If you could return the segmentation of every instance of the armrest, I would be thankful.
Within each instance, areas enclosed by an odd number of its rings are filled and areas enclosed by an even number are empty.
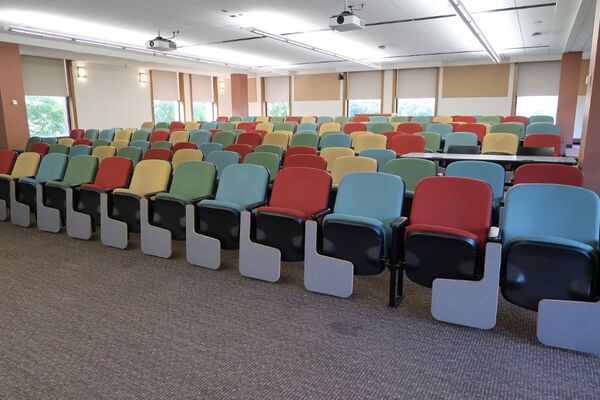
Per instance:
[[[142,196],[147,199],[156,195],[159,193],[163,193],[164,191],[162,190],[160,191],[159,191],[147,193],[146,193]]]
[[[494,242],[498,243],[501,242],[501,231],[499,227],[497,227],[491,226],[489,230],[487,240],[490,242]]]
[[[408,218],[403,216],[396,219],[390,223],[390,227],[394,230],[400,229],[405,227],[408,221]]]
[[[404,261],[404,233],[406,226],[408,223],[408,218],[401,216],[389,224],[392,229],[392,248],[390,260],[391,266],[393,268],[398,268],[400,264]]]
[[[191,203],[195,203],[201,201],[201,200],[210,199],[214,198],[214,195],[210,194],[212,195],[201,196],[196,198],[191,199]]]
[[[317,220],[330,213],[331,213],[331,209],[329,208],[325,208],[311,215],[311,219],[313,220]]]
[[[267,204],[267,200],[263,200],[256,203],[246,206],[246,211],[251,211],[254,209]]]

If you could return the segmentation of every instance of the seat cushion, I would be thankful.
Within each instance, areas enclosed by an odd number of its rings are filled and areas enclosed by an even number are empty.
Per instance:
[[[93,184],[84,184],[80,186],[80,188],[85,189],[89,189],[97,191],[105,191],[110,188],[102,186],[104,185]]]
[[[391,239],[389,229],[387,229],[381,221],[373,218],[344,214],[330,214],[325,216],[323,220],[323,224],[325,225],[329,223],[344,223],[352,225],[353,224],[370,226],[376,229],[383,231],[384,237],[386,257],[389,249]]]
[[[181,194],[171,193],[161,192],[163,193],[158,193],[155,197],[155,199],[170,200],[181,201],[179,202],[190,203],[192,199],[192,198],[189,197]]]
[[[199,202],[198,205],[201,207],[206,207],[226,209],[234,210],[238,212],[244,211],[242,207],[238,204],[233,202],[217,200],[210,199],[206,199]]]
[[[6,179],[10,180],[11,178],[11,176],[7,174],[0,174],[0,179]]]
[[[478,243],[480,250],[483,246],[484,242],[473,233],[456,228],[447,227],[431,225],[423,224],[415,224],[409,226],[406,230],[406,234],[407,236],[414,232],[436,233],[454,236],[471,239]]]
[[[19,178],[18,181],[20,183],[24,183],[29,184],[33,186],[37,186],[36,185],[41,182],[38,181],[34,178]]]
[[[142,193],[132,190],[128,188],[118,188],[113,191],[113,194],[128,195],[139,197],[144,197],[144,193]]]
[[[530,236],[516,236],[512,238],[504,244],[504,247],[507,248],[513,243],[521,241],[527,241],[545,243],[555,244],[573,247],[588,252],[593,252],[594,250],[591,246],[585,243],[570,239],[553,236],[537,236],[534,235]]]
[[[50,181],[46,183],[46,186],[61,188],[65,189],[70,187],[70,185],[66,183],[59,181]]]
[[[281,214],[290,216],[305,220],[305,221],[309,219],[311,215],[303,212],[299,210],[279,207],[273,207],[265,206],[257,209],[258,214],[262,213]]]

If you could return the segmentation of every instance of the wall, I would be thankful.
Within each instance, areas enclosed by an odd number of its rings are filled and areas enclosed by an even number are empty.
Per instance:
[[[74,84],[79,126],[84,129],[93,128],[100,129],[113,127],[132,128],[139,127],[144,121],[152,121],[152,113],[149,83],[143,84],[139,82],[139,73],[144,71],[125,66],[120,66],[97,64],[86,64],[73,61]],[[76,66],[85,66],[87,73],[87,78],[83,79],[76,78]]]
[[[232,116],[232,110],[231,87],[231,80],[229,79],[219,78],[219,82],[223,81],[224,85],[224,89],[218,89],[218,116]]]
[[[0,42],[0,58],[1,62],[0,85],[0,148],[5,149],[23,149],[29,137],[29,132],[25,101],[25,96],[22,76],[20,54],[18,45]],[[13,106],[13,100],[17,102]]]

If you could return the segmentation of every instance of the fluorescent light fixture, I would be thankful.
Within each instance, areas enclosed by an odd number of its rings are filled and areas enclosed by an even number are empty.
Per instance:
[[[146,73],[139,73],[139,82],[142,83],[147,83],[147,77]]]
[[[86,67],[78,66],[77,69],[77,77],[82,79],[87,77],[87,72],[85,68]]]
[[[464,5],[460,0],[449,0],[450,5],[453,7],[457,14],[467,26],[485,49],[489,56],[495,63],[499,63],[501,61],[499,56],[489,42],[481,30]]]
[[[255,34],[273,39],[288,44],[313,51],[333,57],[352,62],[356,63],[375,69],[381,69],[381,66],[354,58],[346,56],[316,47],[309,44],[290,39],[286,37],[269,32],[254,28],[248,28],[248,32],[249,31]]]

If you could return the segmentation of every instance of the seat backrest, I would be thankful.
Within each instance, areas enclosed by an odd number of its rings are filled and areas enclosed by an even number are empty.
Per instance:
[[[453,122],[475,123],[476,123],[476,118],[473,116],[453,116]]]
[[[198,147],[195,143],[187,142],[177,142],[173,147],[173,154],[177,153],[177,151],[185,149],[191,149],[196,150],[199,148]]]
[[[284,123],[279,123],[275,124],[274,129],[274,131],[288,131],[293,133],[294,132],[296,128],[296,124],[292,122],[282,122]]]
[[[171,131],[179,130],[183,130],[185,128],[185,124],[183,122],[177,121],[172,121],[169,125],[168,129]]]
[[[80,139],[77,139],[73,144],[73,146],[82,145],[90,146],[91,147],[93,143],[92,140],[84,138]]]
[[[346,147],[350,148],[352,143],[352,137],[349,135],[341,133],[331,133],[321,137],[320,144],[320,148],[323,149],[330,147]]]
[[[224,148],[225,151],[230,151],[238,153],[240,157],[240,162],[243,162],[246,156],[247,155],[253,151],[253,150],[252,146],[244,144],[231,144],[233,145],[229,145]]]
[[[582,187],[584,178],[583,172],[578,167],[574,166],[561,165],[557,164],[539,163],[541,164],[526,164],[521,166],[516,169],[513,180],[513,184],[524,184],[537,183],[558,184]]]
[[[529,124],[541,122],[553,124],[554,122],[554,117],[550,116],[538,115],[534,115],[536,116],[530,116],[528,122]]]
[[[431,122],[432,121],[432,117],[430,116],[413,116],[411,120],[411,122],[419,124],[427,124]]]
[[[489,133],[510,133],[514,134],[518,136],[520,141],[523,137],[525,128],[523,124],[516,122],[507,122],[503,123],[499,123],[492,126]]]
[[[478,116],[477,118],[477,122],[485,123],[489,123],[493,125],[496,124],[500,123],[501,119],[501,117],[499,116]]]
[[[319,142],[321,137],[313,133],[306,133],[302,132],[294,135],[290,142],[290,146],[294,147],[295,146],[303,146],[318,147]]]
[[[453,117],[449,116],[435,116],[432,118],[432,122],[435,123],[450,124],[452,121],[453,123]]]
[[[302,122],[296,127],[296,132],[309,131],[315,132],[316,133],[318,129],[318,124],[313,122]]]
[[[220,122],[217,124],[217,128],[222,130],[225,131],[230,131],[234,129],[235,129],[235,123],[231,122]]]
[[[94,180],[99,163],[97,158],[90,155],[80,155],[70,158],[62,182],[69,185],[79,185],[93,182]]]
[[[437,172],[436,164],[430,160],[406,158],[399,158],[388,161],[383,168],[383,172],[390,174],[396,175],[402,178],[405,184],[405,190],[409,193],[413,193],[418,183],[425,178],[435,176]]]
[[[257,153],[263,152],[268,153],[276,154],[280,159],[283,157],[283,150],[280,146],[276,145],[268,144],[262,144],[260,145],[255,147],[254,152]]]
[[[154,127],[154,123],[151,121],[146,121],[148,122],[143,122],[141,126],[142,129],[146,128],[147,130],[148,128],[153,129]]]
[[[202,130],[209,131],[213,129],[216,129],[218,125],[218,122],[205,122],[201,124],[201,128]]]
[[[526,135],[533,134],[549,134],[560,135],[560,128],[557,124],[542,122],[534,122],[536,123],[531,123],[527,126],[526,131]]]
[[[210,162],[214,164],[217,170],[217,175],[219,179],[225,167],[232,164],[238,164],[240,161],[240,155],[236,152],[220,150],[216,150],[218,151],[213,151],[205,155],[205,161]]]
[[[468,146],[476,146],[478,143],[478,138],[476,134],[468,132],[453,132],[446,137],[444,145],[444,152],[447,152],[448,148],[453,145]]]
[[[101,161],[94,181],[94,185],[102,189],[117,188],[127,187],[133,170],[133,164],[130,159],[122,157],[107,157]]]
[[[436,177],[423,178],[416,186],[410,217],[410,224],[421,224],[460,229],[474,234],[482,241],[487,237],[491,220],[493,192],[491,188],[486,182],[474,179],[458,177]]]
[[[110,146],[111,141],[103,139],[97,139],[93,141],[92,146],[94,148],[100,146]]]
[[[479,123],[467,123],[465,124],[461,124],[460,127],[455,130],[455,132],[464,132],[473,133],[477,135],[477,139],[479,143],[482,143],[484,138],[487,133],[487,126]]]
[[[169,128],[169,123],[167,122],[157,122],[154,128],[156,130],[168,130]]]
[[[36,174],[42,157],[39,153],[35,152],[25,152],[18,155],[11,173],[11,178],[16,179],[26,177],[34,177]]]
[[[115,133],[114,140],[123,140],[128,142],[130,141],[132,136],[132,132],[129,130],[120,130]],[[142,131],[142,132],[146,133],[146,137],[147,139],[148,132]]]
[[[42,137],[41,140],[42,142],[47,144],[51,146],[58,143],[58,139],[55,137]]]
[[[235,143],[236,137],[236,136],[233,132],[223,131],[224,132],[219,132],[215,134],[212,141],[216,143],[222,144],[224,147]]]
[[[269,180],[269,174],[267,169],[261,166],[250,164],[232,164],[223,168],[215,198],[217,200],[235,203],[244,208],[249,205],[257,203],[266,199],[267,191]]]
[[[101,131],[100,132],[98,136],[98,140],[101,140],[112,141],[115,135],[115,131],[112,129],[105,129]]]
[[[390,117],[390,122],[395,123],[405,122],[409,122],[409,118],[406,116],[394,116]]]
[[[529,122],[527,117],[521,116],[505,116],[502,120],[502,122],[516,122],[521,123],[525,126],[528,125]]]
[[[92,149],[92,156],[94,156],[98,158],[100,162],[105,158],[108,157],[112,157],[116,155],[116,150],[114,147],[110,146],[98,146]]]
[[[423,130],[423,126],[419,123],[411,122],[407,122],[405,123],[401,123],[397,125],[395,130],[398,132],[402,132],[406,134],[413,134],[424,131]]]
[[[525,185],[515,185],[507,192],[501,225],[502,229],[502,239],[504,243],[518,237],[537,236],[548,236],[576,241],[587,244],[594,249],[598,249],[599,240],[600,210],[600,202],[597,194],[590,190],[573,186],[549,184],[527,184]]]
[[[167,161],[155,159],[147,159],[141,161],[136,165],[129,187],[129,191],[141,196],[150,193],[166,191],[171,177],[171,164]]]
[[[194,199],[210,195],[213,193],[217,173],[214,164],[198,160],[188,160],[177,165],[173,164],[173,178],[168,193],[181,195],[190,199]]]
[[[266,152],[255,152],[247,155],[244,160],[244,163],[248,164],[252,164],[261,165],[268,169],[270,176],[270,180],[274,180],[280,168],[280,157],[275,154]]]
[[[354,156],[354,150],[344,147],[331,147],[321,150],[320,155],[326,160],[327,164],[327,169],[330,170],[334,160],[340,157]]]
[[[354,142],[354,150],[357,152],[361,152],[368,149],[385,149],[387,142],[387,137],[383,135],[375,134],[371,134],[369,135],[361,135],[356,138]]]
[[[502,154],[515,155],[517,152],[519,141],[518,136],[508,133],[490,133],[486,135],[482,144],[482,154],[491,153],[497,153]]]
[[[72,147],[75,141],[75,140],[69,137],[70,138],[62,138],[58,140],[58,144],[62,144],[68,146],[68,147]]]
[[[269,122],[269,117],[267,116],[259,116],[255,118],[255,122],[260,123]]]
[[[324,123],[319,126],[319,132],[318,130],[319,135],[323,135],[328,132],[337,132],[341,131],[341,124],[339,123],[332,122],[330,123]]]
[[[378,165],[375,159],[364,157],[349,156],[345,157],[339,157],[334,160],[331,166],[332,186],[337,188],[343,177],[352,172],[377,172]]]
[[[135,140],[130,143],[131,148],[132,147],[136,147],[142,150],[142,152],[143,152],[147,151],[150,147],[151,146],[150,142],[141,140]]]
[[[117,150],[124,147],[128,147],[129,146],[129,142],[125,140],[113,140],[110,144],[111,146],[116,148]]]
[[[170,149],[160,148],[149,148],[144,154],[142,160],[157,160],[170,161],[172,157],[172,152]]]
[[[297,146],[295,147],[291,147],[287,150],[285,154],[285,158],[286,158],[292,155],[301,154],[317,155],[318,153],[317,149],[313,147],[307,146]]]
[[[189,136],[189,142],[194,143],[199,146],[200,145],[204,143],[208,143],[212,140],[212,135],[209,131],[201,129],[195,129],[190,131]]]
[[[394,130],[394,128],[392,124],[387,122],[368,122],[367,124],[366,122],[367,131],[371,132],[376,134]]]
[[[296,122],[296,123],[300,122],[300,117],[296,116],[288,116],[283,119],[284,123],[291,122]]]
[[[441,142],[441,137],[440,133],[436,132],[420,132],[415,135],[419,135],[424,137],[426,141],[425,149],[432,152],[436,152],[440,150]]]
[[[247,122],[240,122],[237,124],[236,125],[236,129],[238,129],[246,131],[254,130],[257,124],[256,122],[251,122],[245,121]]]
[[[172,150],[173,145],[172,144],[171,142],[167,141],[158,141],[151,143],[151,148],[162,149],[167,149]]]
[[[369,121],[369,117],[367,116],[354,116],[351,121],[354,122],[365,122],[365,123]]]
[[[274,128],[274,123],[268,122],[261,122],[257,124],[255,129],[258,130],[263,130],[269,133],[273,132]]]
[[[251,146],[253,148],[261,144],[263,140],[263,136],[261,134],[253,132],[246,132],[239,134],[236,140],[237,145],[238,144],[242,144]]]
[[[561,136],[557,135],[549,134],[532,134],[525,137],[523,142],[523,146],[527,148],[537,148],[552,147],[554,151],[554,156],[560,156],[562,147]]]
[[[184,125],[184,130],[189,132],[190,131],[194,129],[199,129],[200,127],[200,123],[196,122],[186,122]]]
[[[359,156],[371,158],[376,160],[378,164],[378,171],[382,172],[384,167],[387,162],[391,160],[396,158],[396,154],[393,150],[385,149],[379,148],[381,149],[370,149],[364,150],[359,153]]]
[[[223,145],[219,143],[203,143],[198,146],[198,147],[204,154],[206,160],[206,156],[212,152],[216,151],[220,151],[223,150]]]
[[[69,135],[69,138],[76,140],[84,137],[85,131],[82,129],[72,129]]]
[[[33,143],[30,147],[29,151],[38,153],[42,155],[46,155],[48,153],[49,149],[50,146],[46,143],[40,142],[36,142],[38,143]]]
[[[389,121],[389,117],[385,116],[369,116],[369,122],[384,123],[390,122]]]
[[[300,211],[308,215],[327,208],[332,181],[330,176],[326,171],[310,168],[297,167],[283,169],[277,176],[274,183],[269,203],[270,207],[278,207],[292,209]]]
[[[283,168],[298,167],[307,167],[319,169],[326,170],[327,162],[324,158],[315,154],[297,154],[287,155],[287,153],[283,164]]]
[[[340,122],[338,121],[334,121],[334,118],[330,116],[319,116],[318,118],[317,116],[316,123],[318,124],[332,122]],[[314,120],[313,122],[315,122]]]
[[[48,154],[55,153],[66,154],[68,155],[70,151],[70,147],[66,145],[62,144],[53,144],[55,145],[51,145],[49,148]]]
[[[313,116],[304,116],[300,119],[299,123],[317,123],[318,119],[317,117]],[[323,122],[333,122],[333,118],[329,117],[331,120],[320,121]],[[323,118],[327,118],[328,117],[323,117]]]
[[[69,156],[72,157],[83,154],[86,155],[91,155],[92,150],[91,146],[81,145],[76,145],[72,147],[71,147],[69,152]]]
[[[427,132],[434,132],[438,133],[441,137],[443,139],[451,133],[452,133],[453,129],[452,125],[449,123],[431,123],[426,125],[425,130]]]
[[[183,130],[177,130],[179,131],[174,131],[170,136],[169,140],[172,144],[176,144],[182,142],[187,142],[189,138],[189,134],[187,131]]]
[[[392,150],[396,152],[396,154],[400,156],[408,153],[415,152],[425,152],[426,141],[423,136],[413,134],[409,135],[400,134],[393,137],[387,147]]]
[[[135,165],[141,160],[142,156],[142,152],[141,148],[128,146],[129,147],[123,147],[117,150],[117,156],[130,159],[133,163]]]
[[[10,175],[12,171],[16,161],[17,157],[17,152],[10,150],[0,150],[0,174]]]
[[[159,141],[168,141],[170,136],[170,135],[169,131],[163,130],[154,130],[151,134],[149,140],[150,143],[158,142]]]
[[[462,177],[482,180],[488,183],[492,188],[495,204],[499,204],[504,194],[505,170],[501,165],[495,163],[483,161],[457,161],[448,165],[445,171],[445,175],[448,176]]]
[[[333,122],[340,123],[340,124],[345,123],[351,122],[351,118],[350,117],[342,116],[336,116]]]
[[[62,180],[66,169],[69,157],[63,154],[53,153],[55,154],[49,154],[43,157],[40,164],[35,177],[36,181],[40,182],[44,182],[58,180]]]
[[[94,140],[98,139],[98,138],[100,131],[97,129],[87,129],[84,134],[83,138],[88,139],[93,141]]]
[[[351,134],[352,132],[359,131],[367,131],[367,125],[363,123],[351,122],[344,124],[343,128],[343,132],[347,134]]]
[[[279,145],[282,149],[287,149],[291,136],[286,133],[280,132],[269,133],[263,137],[263,144]]]
[[[181,164],[188,161],[203,161],[203,154],[200,150],[194,149],[182,149],[173,154],[172,163],[174,170]]]

